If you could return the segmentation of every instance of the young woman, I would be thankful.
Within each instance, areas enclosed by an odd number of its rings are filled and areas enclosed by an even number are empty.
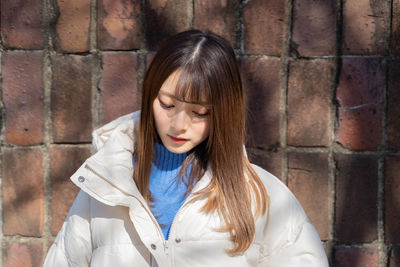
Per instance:
[[[234,52],[226,40],[214,34],[193,30],[178,34],[165,41],[150,65],[143,83],[141,111],[124,116],[93,132],[93,143],[95,154],[86,161],[70,179],[81,189],[45,261],[45,266],[192,266],[227,266],[231,267],[260,266],[328,266],[326,256],[317,233],[298,202],[285,185],[263,169],[249,163],[244,149],[245,135],[245,96]]]

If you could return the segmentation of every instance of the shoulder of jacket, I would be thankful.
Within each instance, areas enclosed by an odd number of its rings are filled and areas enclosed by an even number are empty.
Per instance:
[[[267,191],[270,196],[274,198],[279,198],[277,200],[281,201],[285,200],[292,201],[299,203],[298,202],[296,198],[290,190],[282,181],[272,174],[260,167],[254,164],[251,164],[251,165],[258,175],[266,188]]]
[[[132,113],[124,115],[104,125],[92,132],[92,144],[94,152],[98,151],[107,141],[116,129],[125,130],[134,130],[134,129],[140,120],[140,110]]]
[[[317,232],[310,222],[301,205],[289,188],[276,177],[258,166],[251,165],[259,176],[266,188],[270,200],[267,217],[265,224],[260,225],[259,235],[255,237],[261,246],[260,252],[261,258],[270,260],[273,256],[277,255],[275,261],[280,263],[284,259],[281,257],[293,257],[291,263],[296,258],[292,255],[296,255],[305,262],[310,263],[309,266],[328,266],[324,252]]]
[[[302,226],[305,222],[309,221],[301,205],[297,199],[287,186],[279,179],[267,171],[256,165],[252,164],[253,168],[256,172],[265,186],[269,199],[269,204],[268,217],[269,224],[273,228],[288,228],[285,230],[296,232],[298,228]]]

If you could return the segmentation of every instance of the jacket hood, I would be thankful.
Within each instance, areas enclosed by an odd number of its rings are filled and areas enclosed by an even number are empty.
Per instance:
[[[110,205],[127,205],[127,203],[122,203],[126,196],[133,196],[145,202],[132,178],[133,170],[133,150],[135,139],[134,134],[134,128],[140,118],[140,112],[135,112],[119,118],[103,126],[92,133],[93,137],[92,145],[94,154],[86,160],[84,164],[72,175],[71,180],[79,187],[93,197]]]
[[[111,136],[114,131],[118,128],[127,130],[131,130],[132,138],[132,142],[134,142],[133,130],[140,120],[140,111],[136,111],[136,112],[125,115],[114,120],[93,131],[92,136],[92,144],[94,152],[95,153],[102,148],[107,141]]]

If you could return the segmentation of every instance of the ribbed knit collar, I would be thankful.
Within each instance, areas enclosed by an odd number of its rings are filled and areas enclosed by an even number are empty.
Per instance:
[[[167,171],[172,170],[174,170],[181,167],[183,162],[186,158],[188,154],[188,152],[184,153],[174,153],[170,151],[162,144],[155,142],[154,144],[155,158],[154,163],[157,167],[158,169]]]

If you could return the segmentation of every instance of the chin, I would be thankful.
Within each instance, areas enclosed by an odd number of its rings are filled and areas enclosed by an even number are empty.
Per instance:
[[[180,154],[188,152],[191,149],[188,149],[184,147],[177,147],[169,146],[165,146],[169,151],[175,153]]]

